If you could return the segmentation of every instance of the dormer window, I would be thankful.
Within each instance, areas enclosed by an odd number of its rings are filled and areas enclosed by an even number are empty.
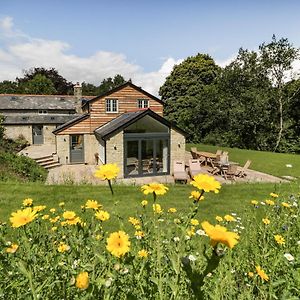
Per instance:
[[[118,100],[116,99],[106,99],[106,112],[109,113],[117,113],[118,111]]]
[[[148,108],[149,106],[149,100],[145,99],[138,99],[138,104],[137,102],[138,108]]]
[[[46,110],[38,110],[38,114],[40,115],[44,115],[48,114],[48,111]]]

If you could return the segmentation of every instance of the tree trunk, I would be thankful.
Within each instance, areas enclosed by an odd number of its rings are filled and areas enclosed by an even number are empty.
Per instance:
[[[283,110],[282,95],[281,91],[279,91],[279,95],[278,99],[279,105],[279,130],[277,138],[276,144],[273,151],[276,152],[277,149],[281,141],[283,129]]]

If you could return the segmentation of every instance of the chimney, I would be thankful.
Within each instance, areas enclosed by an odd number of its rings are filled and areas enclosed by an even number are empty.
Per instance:
[[[81,103],[82,93],[82,87],[80,83],[78,81],[74,86],[75,105],[76,111],[78,113],[82,113]]]
[[[80,83],[78,81],[74,86],[74,95],[78,101],[79,100],[80,100],[82,96],[82,88]]]

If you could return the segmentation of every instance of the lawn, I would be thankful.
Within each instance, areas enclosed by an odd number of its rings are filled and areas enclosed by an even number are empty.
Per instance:
[[[289,154],[279,153],[260,151],[249,150],[234,148],[223,147],[201,144],[187,144],[187,150],[190,150],[191,147],[196,147],[200,151],[206,151],[215,153],[217,149],[221,149],[229,152],[229,159],[232,161],[238,162],[242,167],[249,158],[252,162],[250,168],[259,171],[267,173],[278,177],[285,176],[290,176],[300,178],[300,155],[294,154]],[[291,165],[291,167],[287,167],[287,165]]]
[[[64,201],[66,205],[66,209],[80,211],[80,207],[89,199],[94,199],[98,201],[110,212],[114,211],[118,214],[125,220],[136,213],[136,208],[140,209],[140,202],[146,198],[140,191],[140,186],[128,186],[118,185],[114,186],[115,195],[111,196],[108,186],[97,186],[83,185],[79,186],[57,185],[49,186],[36,183],[27,184],[13,183],[0,183],[0,221],[7,221],[11,212],[20,208],[24,198],[33,198],[35,205],[46,205],[48,209],[54,207],[58,207],[59,202]],[[268,198],[269,192],[275,192],[287,198],[292,193],[296,193],[300,191],[298,182],[285,184],[245,184],[223,185],[219,194],[210,193],[206,195],[206,199],[201,204],[201,209],[198,214],[200,220],[206,219],[211,220],[217,215],[222,215],[233,212],[243,214],[251,199],[264,200]],[[193,188],[191,185],[179,185],[169,185],[169,192],[158,200],[164,209],[174,207],[182,211],[188,211],[188,204],[192,201],[188,198]]]

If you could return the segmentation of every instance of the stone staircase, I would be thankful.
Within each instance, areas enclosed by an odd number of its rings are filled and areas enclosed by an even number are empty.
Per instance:
[[[56,156],[56,155],[51,154],[53,155],[42,156],[44,157],[33,158],[39,165],[48,170],[56,167],[61,166],[61,165],[58,160]]]

